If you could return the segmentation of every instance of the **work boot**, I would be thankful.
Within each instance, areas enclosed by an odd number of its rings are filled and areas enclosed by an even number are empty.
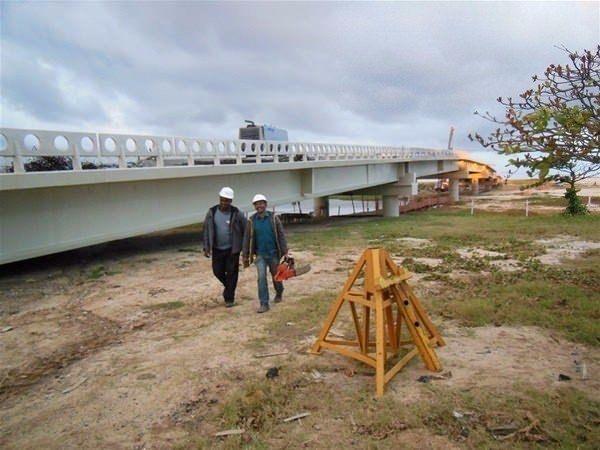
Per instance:
[[[259,310],[258,308],[257,313],[264,313],[268,311],[270,309],[268,305],[260,305]]]
[[[277,294],[274,298],[274,303],[280,303],[282,300],[282,296],[281,294]]]

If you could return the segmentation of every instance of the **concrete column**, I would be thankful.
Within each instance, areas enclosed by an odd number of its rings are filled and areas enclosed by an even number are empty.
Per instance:
[[[383,195],[383,217],[399,217],[399,210],[400,204],[399,199],[397,195]]]
[[[328,197],[315,197],[314,200],[314,217],[329,217],[329,201]]]
[[[471,181],[471,194],[474,195],[478,195],[479,193],[479,179],[477,178],[472,178]]]
[[[458,179],[450,179],[449,182],[449,191],[451,199],[454,202],[458,202],[460,199],[459,189],[460,185],[460,180]]]

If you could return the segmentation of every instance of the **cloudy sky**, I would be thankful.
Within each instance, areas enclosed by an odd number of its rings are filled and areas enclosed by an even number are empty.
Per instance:
[[[60,3],[1,2],[0,124],[10,127],[234,138],[244,119],[252,119],[288,129],[291,140],[385,144],[445,147],[450,125],[457,128],[455,147],[480,151],[478,145],[467,140],[468,132],[486,130],[490,126],[473,114],[474,110],[499,112],[494,101],[500,95],[516,95],[530,86],[532,74],[541,73],[549,63],[565,63],[565,55],[556,46],[578,49],[595,47],[600,40],[600,3],[489,3],[410,2],[406,3],[318,3],[82,2]],[[502,168],[503,161],[486,151],[477,154]]]

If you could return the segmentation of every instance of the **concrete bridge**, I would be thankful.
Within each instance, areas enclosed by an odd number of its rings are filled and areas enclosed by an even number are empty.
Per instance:
[[[236,192],[235,204],[245,211],[252,211],[251,198],[257,192],[265,193],[272,206],[313,198],[316,211],[327,213],[327,196],[350,192],[382,195],[384,216],[398,216],[400,198],[417,194],[417,178],[449,178],[452,198],[458,200],[460,179],[476,185],[494,180],[495,172],[489,165],[472,160],[467,154],[444,149],[315,143],[201,139],[177,137],[88,133],[0,128],[0,157],[12,163],[13,173],[0,173],[0,264],[190,224],[203,220],[206,209],[215,203],[220,186],[231,186]],[[64,156],[72,166],[69,171],[27,172],[27,160],[42,156]]]

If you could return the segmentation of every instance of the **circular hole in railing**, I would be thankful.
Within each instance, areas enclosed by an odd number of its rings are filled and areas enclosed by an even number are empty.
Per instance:
[[[289,151],[289,146],[287,143],[284,148],[285,152],[288,153]]]
[[[252,143],[251,146],[251,151],[254,152],[256,151],[256,147],[254,143]]]
[[[68,141],[64,136],[60,135],[56,136],[53,143],[56,150],[61,151],[67,151],[69,146],[69,142]]]
[[[229,152],[229,153],[233,154],[236,153],[236,144],[233,142],[229,142],[228,146]]]
[[[192,145],[192,151],[195,153],[199,153],[201,149],[200,145],[198,141],[194,141]]]
[[[109,152],[115,152],[116,148],[116,143],[114,139],[110,137],[108,138],[106,138],[104,142],[104,148]]]
[[[212,142],[206,142],[205,144],[207,152],[210,153],[214,152],[213,151],[213,146]]]
[[[87,152],[91,152],[94,148],[94,143],[90,137],[86,136],[84,136],[80,141],[80,145],[83,151]]]
[[[223,142],[219,142],[218,145],[218,150],[220,154],[226,153],[225,152],[225,146]]]
[[[134,152],[137,150],[137,146],[136,141],[132,138],[128,138],[125,143],[126,150],[130,152]]]
[[[273,144],[269,144],[269,151],[272,152],[273,152],[274,146]]]
[[[281,144],[278,144],[277,147],[277,151],[280,152],[281,152]]]
[[[28,151],[38,151],[40,146],[40,142],[38,137],[32,134],[29,134],[25,136],[23,141],[25,149]]]
[[[146,139],[144,143],[144,147],[146,151],[150,153],[153,152],[154,148],[154,141],[150,139]]]
[[[240,147],[242,152],[245,152],[246,150],[246,145],[245,143],[241,143],[241,147]]]
[[[166,153],[170,153],[172,149],[171,143],[166,139],[165,138],[162,142],[162,151]]]
[[[3,134],[0,133],[0,151],[6,151],[8,147],[8,142],[6,138]]]
[[[179,140],[178,142],[177,140],[177,150],[181,153],[186,153],[188,149],[186,144],[183,140]]]

